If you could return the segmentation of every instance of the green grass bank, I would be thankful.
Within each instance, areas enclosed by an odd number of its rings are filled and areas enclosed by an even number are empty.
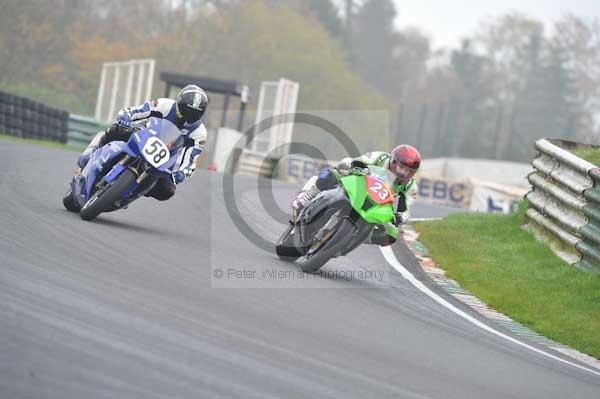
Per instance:
[[[600,275],[589,274],[565,263],[543,244],[522,228],[526,206],[522,204],[520,213],[511,215],[479,214],[454,214],[441,220],[415,223],[415,228],[420,234],[420,241],[426,246],[435,262],[453,279],[490,306],[547,337],[600,359]]]

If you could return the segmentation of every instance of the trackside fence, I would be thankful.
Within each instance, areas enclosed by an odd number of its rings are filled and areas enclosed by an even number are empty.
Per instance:
[[[585,145],[567,141],[548,139],[540,139],[535,144],[537,154],[531,162],[534,169],[528,176],[528,180],[531,185],[531,190],[526,196],[530,205],[527,211],[525,228],[531,231],[541,240],[547,243],[554,252],[570,264],[582,269],[596,273],[600,273],[600,168],[576,156],[569,151]]]

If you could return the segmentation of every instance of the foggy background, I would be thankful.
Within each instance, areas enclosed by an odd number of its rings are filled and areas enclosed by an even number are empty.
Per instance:
[[[77,114],[93,114],[102,62],[155,57],[158,70],[233,80],[249,85],[253,96],[249,108],[256,107],[256,96],[260,82],[284,77],[301,83],[298,110],[384,110],[390,115],[384,121],[358,117],[345,129],[363,151],[389,148],[393,144],[402,142],[417,145],[425,157],[452,156],[527,161],[531,158],[533,141],[541,137],[556,137],[597,144],[600,135],[598,91],[600,87],[600,22],[593,12],[595,3],[588,1],[571,2],[568,8],[553,3],[528,0],[497,5],[488,1],[450,2],[387,0],[128,0],[69,0],[5,2],[0,15],[0,90],[31,97]],[[163,87],[156,78],[154,96],[162,95]],[[322,145],[336,154],[335,144],[325,140]],[[245,123],[253,124],[252,112]]]

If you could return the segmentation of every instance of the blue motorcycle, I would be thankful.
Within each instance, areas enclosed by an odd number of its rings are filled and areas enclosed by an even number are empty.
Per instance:
[[[68,191],[62,201],[67,210],[80,213],[82,220],[91,220],[103,212],[110,212],[126,207],[132,202],[149,192],[160,178],[170,178],[185,143],[185,137],[175,125],[168,120],[157,118],[150,118],[147,127],[132,133],[128,141],[117,141],[106,144],[94,152],[86,166],[73,177]]]

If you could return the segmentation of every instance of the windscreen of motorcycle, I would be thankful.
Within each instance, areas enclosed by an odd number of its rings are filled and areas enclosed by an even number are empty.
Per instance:
[[[370,168],[369,166],[370,174],[364,177],[368,193],[371,199],[376,203],[382,205],[394,202],[393,191],[391,187],[394,177],[386,168],[371,166]]]

